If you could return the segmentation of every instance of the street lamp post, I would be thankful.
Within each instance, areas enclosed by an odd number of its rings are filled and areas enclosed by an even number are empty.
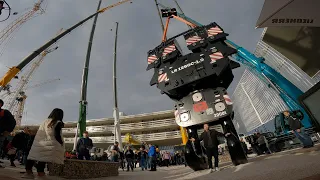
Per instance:
[[[123,148],[122,143],[121,131],[120,127],[119,112],[117,98],[117,91],[116,74],[116,68],[117,50],[117,45],[118,27],[118,22],[116,22],[115,42],[114,47],[114,51],[113,68],[113,83],[114,101],[114,112],[113,112],[115,131],[115,138],[113,138],[118,140],[120,150],[124,149]]]

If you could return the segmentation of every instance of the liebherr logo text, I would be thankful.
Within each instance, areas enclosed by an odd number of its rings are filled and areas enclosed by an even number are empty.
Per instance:
[[[172,74],[187,68],[191,66],[193,66],[200,63],[204,61],[204,58],[200,58],[200,59],[189,63],[178,68],[171,70],[171,72]]]

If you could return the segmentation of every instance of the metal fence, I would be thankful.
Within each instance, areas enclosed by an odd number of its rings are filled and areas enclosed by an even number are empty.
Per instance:
[[[171,131],[171,132],[153,133],[149,134],[145,134],[135,135],[135,139],[136,138],[140,141],[154,141],[158,140],[175,139],[180,139],[181,137],[180,131]],[[93,143],[114,143],[114,136],[102,136],[98,137],[89,137],[92,139]],[[74,142],[74,138],[64,138],[65,143],[72,143]],[[122,136],[123,141],[125,137],[126,136]]]
[[[287,105],[283,101],[275,90],[271,88],[264,82],[253,73],[246,69],[235,90],[232,96],[232,100],[234,101],[234,109],[235,113],[234,124],[239,133],[243,133],[245,134],[272,120],[276,114],[284,110],[288,109]]]
[[[131,131],[146,129],[164,127],[168,127],[172,126],[174,127],[178,127],[178,125],[176,124],[174,119],[170,118],[170,119],[157,120],[145,122],[130,123],[124,124],[120,124],[120,127],[122,131],[128,131],[133,130]],[[90,133],[105,132],[114,132],[114,126],[112,125],[106,125],[102,126],[89,126],[85,129]],[[76,132],[76,128],[75,127],[73,128],[65,128],[61,131],[64,133],[74,133]]]

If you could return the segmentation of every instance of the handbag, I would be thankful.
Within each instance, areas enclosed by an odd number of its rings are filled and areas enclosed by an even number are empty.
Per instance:
[[[8,155],[12,155],[16,154],[16,148],[10,148],[7,153]]]

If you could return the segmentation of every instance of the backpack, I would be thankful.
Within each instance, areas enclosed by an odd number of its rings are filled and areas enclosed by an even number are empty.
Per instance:
[[[13,131],[16,125],[16,122],[12,114],[7,110],[1,109],[0,112],[0,133],[1,135],[4,131],[11,132]]]

